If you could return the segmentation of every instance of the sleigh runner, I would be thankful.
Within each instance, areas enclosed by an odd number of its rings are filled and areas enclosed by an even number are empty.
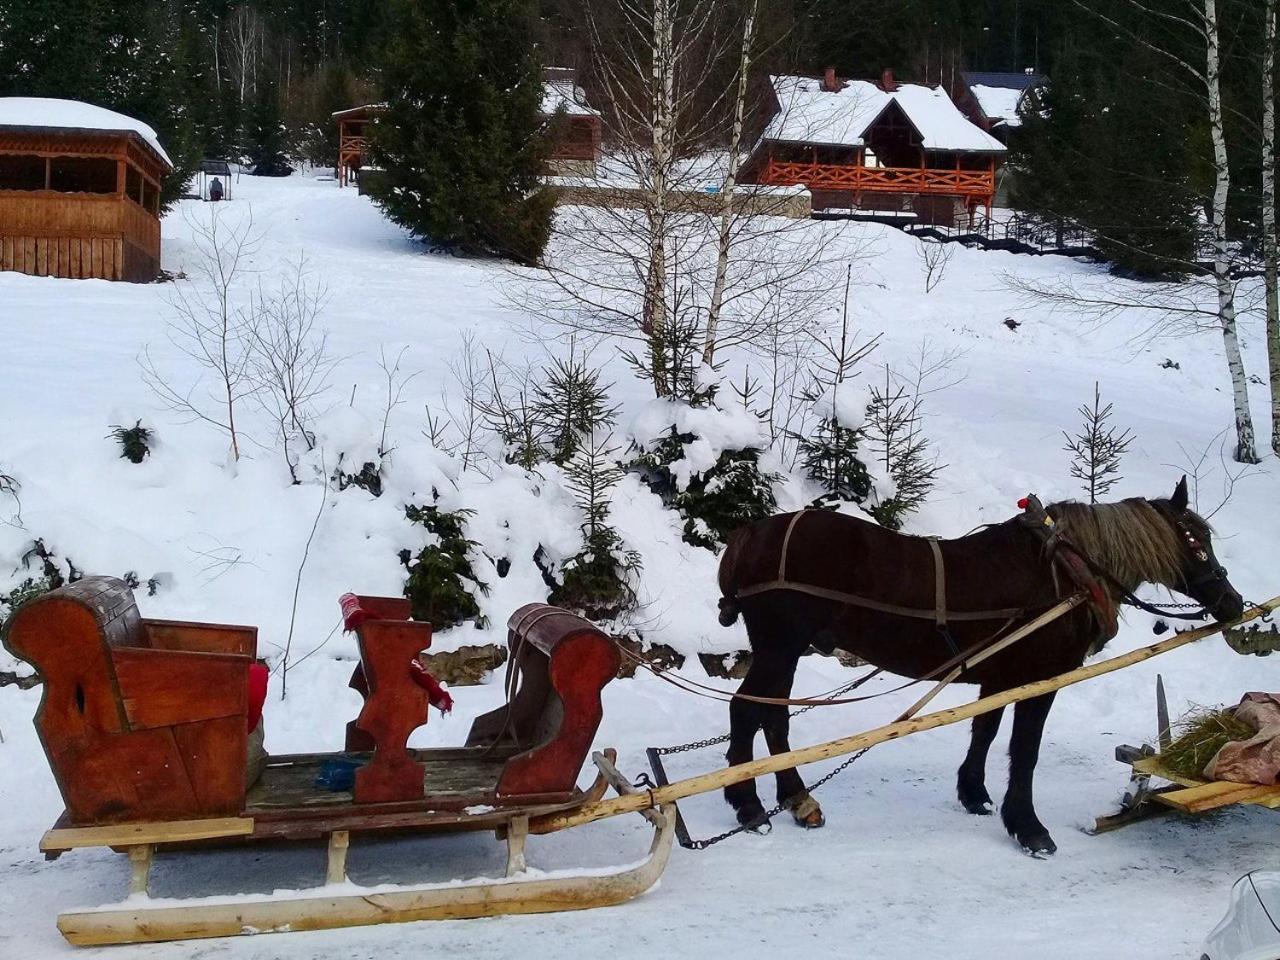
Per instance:
[[[127,585],[113,578],[91,576],[24,605],[6,629],[5,646],[41,671],[45,693],[34,721],[67,808],[40,844],[49,859],[76,848],[104,846],[126,852],[132,864],[131,894],[147,894],[151,861],[158,850],[322,839],[328,843],[326,886],[281,897],[127,905],[61,915],[58,927],[71,942],[83,945],[164,940],[425,919],[458,918],[585,908],[622,902],[647,890],[661,874],[671,847],[673,819],[666,810],[645,810],[656,831],[647,859],[610,875],[524,877],[526,835],[555,829],[553,818],[600,800],[608,786],[629,790],[607,752],[596,757],[599,774],[588,791],[575,785],[602,717],[600,692],[618,670],[618,651],[610,639],[582,618],[540,603],[522,607],[509,620],[510,668],[507,704],[477,719],[463,748],[412,750],[405,745],[412,731],[425,722],[429,702],[445,707],[448,697],[415,659],[430,643],[430,625],[411,620],[407,601],[395,598],[343,597],[345,624],[357,633],[361,658],[351,684],[367,698],[359,716],[348,725],[346,751],[265,757],[251,770],[252,683],[256,651],[256,628],[142,619]],[[508,843],[507,878],[421,887],[365,890],[346,883],[346,854],[353,835],[493,830]]]

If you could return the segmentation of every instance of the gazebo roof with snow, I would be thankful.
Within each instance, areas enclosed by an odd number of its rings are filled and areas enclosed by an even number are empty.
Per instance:
[[[168,170],[173,170],[173,163],[161,145],[154,129],[141,121],[102,107],[83,102],[63,99],[28,97],[0,97],[0,128],[7,128],[6,132],[74,134],[91,134],[107,133],[124,134],[143,143]]]
[[[760,138],[768,141],[856,147],[865,147],[867,132],[892,105],[896,105],[920,135],[924,149],[934,151],[1003,154],[1007,147],[965,118],[943,89],[915,84],[900,84],[890,91],[866,80],[845,81],[837,90],[826,89],[823,80],[809,77],[782,75],[770,77],[779,107]]]
[[[138,120],[92,104],[60,99],[12,97],[0,99],[0,269],[50,277],[150,281],[159,274],[161,249],[160,204],[165,179],[174,169],[153,128]]]

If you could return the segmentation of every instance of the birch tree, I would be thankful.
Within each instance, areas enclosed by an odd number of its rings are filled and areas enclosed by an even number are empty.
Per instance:
[[[1270,375],[1271,413],[1271,447],[1280,456],[1280,300],[1277,289],[1278,280],[1277,269],[1278,253],[1275,184],[1275,70],[1277,39],[1277,0],[1264,0],[1264,41],[1262,83],[1262,213],[1266,315],[1266,337]]]
[[[742,154],[742,146],[749,77],[758,11],[758,0],[751,0],[744,19],[737,74],[725,178],[719,193],[720,205],[717,244],[717,258],[710,304],[708,308],[702,361],[709,366],[713,364],[717,340],[719,320],[728,273],[732,239],[733,206]]]
[[[1230,166],[1225,129],[1221,74],[1220,29],[1217,0],[1122,0],[1119,9],[1136,13],[1151,32],[1140,35],[1113,14],[1114,5],[1093,0],[1074,0],[1075,4],[1142,45],[1166,58],[1198,94],[1207,112],[1212,151],[1214,189],[1210,200],[1209,215],[1213,248],[1213,273],[1217,304],[1217,319],[1223,338],[1232,391],[1236,434],[1235,459],[1245,464],[1258,462],[1247,388],[1248,383],[1239,341],[1231,249],[1228,234],[1227,206],[1230,189]],[[1188,37],[1205,52],[1203,68],[1183,55],[1180,40]]]
[[[748,121],[755,109],[748,75],[765,45],[760,40],[762,0],[746,0],[736,14],[714,0],[597,0],[581,8],[592,47],[594,81],[592,104],[601,111],[606,152],[582,193],[583,206],[563,201],[544,262],[543,285],[521,304],[540,319],[561,324],[569,336],[613,339],[659,397],[689,398],[696,393],[699,367],[716,362],[720,350],[761,345],[779,325],[795,338],[836,285],[834,275],[823,269],[825,225],[776,216],[785,198],[741,181]]]

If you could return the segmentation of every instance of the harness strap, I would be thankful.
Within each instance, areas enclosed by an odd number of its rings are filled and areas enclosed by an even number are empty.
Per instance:
[[[734,596],[744,598],[771,591],[782,590],[800,593],[892,615],[936,621],[938,610],[906,607],[878,601],[852,594],[798,582],[779,579],[739,589]],[[974,611],[949,611],[946,616],[953,621],[971,621],[1004,620],[1019,617],[1027,611],[1021,607]]]
[[[938,628],[945,631],[947,622],[945,566],[938,537],[928,537],[927,539],[933,555],[935,571],[935,617]]]

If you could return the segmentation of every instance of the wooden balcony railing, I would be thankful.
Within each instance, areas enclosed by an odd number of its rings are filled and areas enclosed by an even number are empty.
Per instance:
[[[995,177],[992,171],[873,167],[855,165],[823,164],[769,160],[761,172],[760,183],[772,185],[803,185],[813,189],[859,192],[882,192],[960,196],[988,199],[995,193]]]

